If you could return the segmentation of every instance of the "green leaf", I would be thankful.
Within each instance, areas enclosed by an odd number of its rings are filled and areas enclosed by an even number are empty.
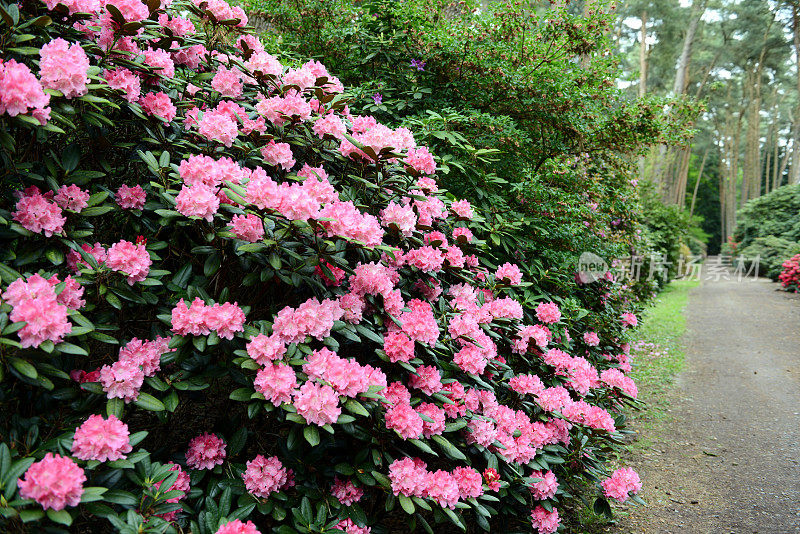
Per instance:
[[[38,373],[36,369],[33,365],[28,362],[17,357],[8,357],[8,361],[14,369],[22,375],[32,379],[36,379],[38,377]]]
[[[320,439],[318,429],[316,426],[305,426],[303,433],[305,438],[308,443],[313,446],[317,446],[320,442]]]
[[[249,401],[253,392],[252,388],[239,388],[230,393],[229,397],[231,400],[242,401]]]
[[[459,460],[466,460],[466,456],[457,448],[449,441],[441,435],[435,435],[432,439],[438,443],[442,448],[447,456]]]
[[[81,216],[89,217],[102,215],[116,209],[112,206],[96,206],[94,207],[90,207],[85,209],[81,211]]]
[[[88,356],[88,352],[81,347],[67,342],[63,342],[56,345],[56,349],[62,353],[80,355],[84,356]]]
[[[122,418],[124,407],[124,401],[119,398],[112,398],[107,401],[106,412],[108,416],[114,415],[116,417],[120,419]]]
[[[69,526],[72,524],[72,518],[68,511],[63,509],[58,511],[48,509],[46,513],[49,519],[57,523]]]
[[[406,513],[410,515],[415,513],[415,506],[413,502],[410,498],[406,496],[401,494],[401,495],[397,496],[401,506]]]
[[[370,417],[370,414],[358,400],[352,399],[346,402],[344,406],[346,410],[354,414],[359,415],[366,417]]]
[[[409,441],[417,447],[427,453],[438,457],[438,454],[429,446],[425,443],[418,439],[410,439]]]
[[[165,407],[162,402],[151,395],[140,391],[139,397],[133,402],[138,406],[146,410],[153,411],[164,411]]]

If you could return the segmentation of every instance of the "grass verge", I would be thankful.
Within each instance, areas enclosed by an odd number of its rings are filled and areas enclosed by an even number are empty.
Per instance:
[[[684,367],[685,350],[683,337],[686,330],[686,319],[684,311],[688,301],[689,291],[698,285],[700,281],[672,281],[645,312],[641,319],[642,326],[637,330],[634,342],[646,344],[643,349],[632,360],[633,369],[630,376],[636,381],[640,394],[638,399],[646,404],[641,411],[631,415],[631,423],[639,435],[632,447],[632,453],[648,448],[651,444],[650,432],[664,422],[667,417],[667,409],[671,402],[670,389],[677,375]]]

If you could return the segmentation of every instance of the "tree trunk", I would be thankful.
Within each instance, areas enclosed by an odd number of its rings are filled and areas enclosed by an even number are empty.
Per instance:
[[[647,36],[647,26],[648,16],[645,10],[641,16],[640,42],[639,59],[639,81],[638,94],[639,98],[643,98],[646,94],[647,90],[647,77],[648,53],[646,40]],[[645,179],[646,169],[646,156],[639,156],[638,167],[639,180],[642,181]]]
[[[693,215],[697,196],[700,183],[702,179],[703,172],[710,149],[709,147],[705,152],[704,156],[699,169],[697,179],[694,188],[691,202],[690,213],[690,219]]]

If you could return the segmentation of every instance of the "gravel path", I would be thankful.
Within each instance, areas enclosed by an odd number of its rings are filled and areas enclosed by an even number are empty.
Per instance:
[[[687,309],[686,370],[677,378],[669,421],[653,437],[654,447],[632,462],[641,475],[645,488],[642,495],[649,506],[633,510],[615,531],[622,533],[800,533],[800,330],[800,301],[796,296],[776,291],[777,285],[762,279],[746,281],[707,280],[691,291]]]

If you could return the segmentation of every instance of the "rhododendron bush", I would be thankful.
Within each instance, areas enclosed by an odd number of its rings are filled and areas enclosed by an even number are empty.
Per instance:
[[[461,529],[555,531],[567,511],[563,505],[587,481],[595,486],[595,511],[608,512],[608,498],[633,500],[641,485],[632,471],[611,472],[609,459],[621,445],[625,404],[635,403],[636,387],[630,378],[625,329],[636,324],[630,293],[610,276],[586,290],[599,311],[595,318],[573,300],[555,302],[536,292],[518,264],[495,261],[479,211],[441,188],[436,179],[437,159],[407,128],[389,128],[369,116],[352,114],[342,84],[319,62],[288,64],[264,51],[241,10],[220,0],[169,2],[131,0],[48,2],[4,6],[1,19],[6,47],[0,65],[0,142],[4,167],[0,277],[0,393],[5,416],[0,422],[0,524],[17,530],[70,527],[95,532],[384,532]]]

